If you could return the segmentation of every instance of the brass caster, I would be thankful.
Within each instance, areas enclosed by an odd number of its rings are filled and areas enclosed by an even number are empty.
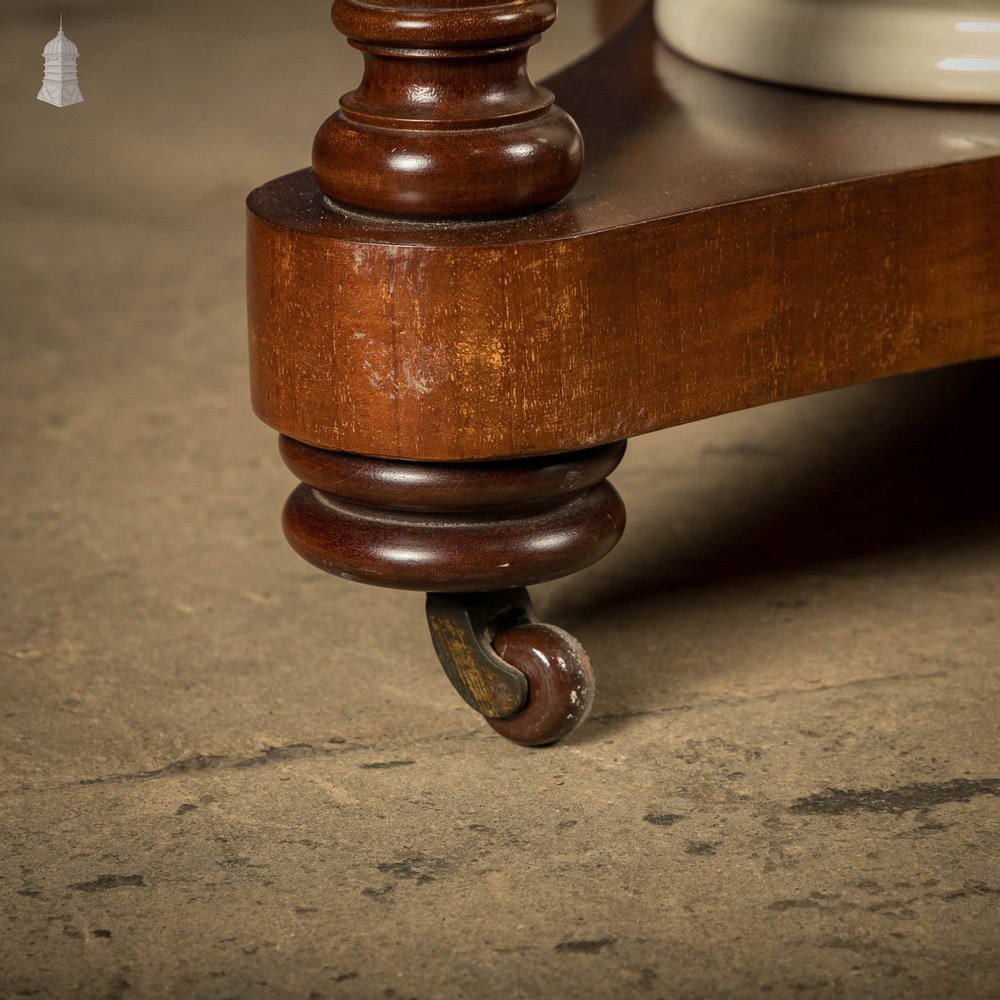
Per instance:
[[[451,682],[468,704],[482,714],[493,729],[512,742],[528,746],[553,744],[575,729],[585,718],[593,702],[595,681],[590,659],[578,640],[560,628],[538,622],[525,588],[495,592],[456,594],[430,593],[427,599],[427,617],[436,652]]]

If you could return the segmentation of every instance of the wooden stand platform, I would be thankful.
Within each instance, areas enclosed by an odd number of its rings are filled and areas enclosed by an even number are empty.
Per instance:
[[[336,0],[333,21],[366,56],[365,79],[317,134],[313,167],[266,184],[250,195],[247,249],[253,404],[259,416],[287,438],[284,455],[304,483],[286,510],[286,529],[296,549],[323,569],[368,582],[450,592],[496,591],[575,571],[610,550],[625,524],[619,499],[605,482],[628,437],[703,417],[858,382],[1000,354],[1000,113],[993,109],[912,104],[803,92],[736,79],[689,64],[657,41],[646,5],[614,40],[538,89],[524,71],[527,50],[556,15],[553,0],[385,5]],[[537,628],[521,599],[518,615],[466,630],[466,646],[495,660],[506,629]],[[566,637],[561,642],[575,679],[544,698],[588,699],[591,686],[585,655]],[[504,733],[523,742],[545,742],[563,733],[534,725]],[[514,663],[528,678],[549,676],[530,650]],[[530,691],[503,710],[515,721],[533,708]],[[492,719],[497,705],[469,693],[468,679],[462,695]]]

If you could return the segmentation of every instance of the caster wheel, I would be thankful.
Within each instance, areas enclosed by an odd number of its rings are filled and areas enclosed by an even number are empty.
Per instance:
[[[513,742],[528,746],[553,744],[576,728],[585,718],[593,702],[595,683],[590,659],[578,640],[562,629],[538,622],[525,588],[495,592],[450,594],[434,593],[427,595],[427,617],[436,652],[451,682],[466,702],[483,716],[496,732]]]
[[[541,746],[556,742],[572,731],[584,720],[592,705],[595,688],[594,674],[588,654],[574,637],[560,628],[546,624],[530,623],[507,629],[494,638],[493,647],[500,658],[524,675],[528,684],[528,695],[524,706],[514,714],[501,719],[487,718],[488,723],[496,732],[515,743],[527,746]]]

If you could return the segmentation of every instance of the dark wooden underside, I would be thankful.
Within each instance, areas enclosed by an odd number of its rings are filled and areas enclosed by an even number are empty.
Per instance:
[[[657,43],[642,16],[616,42],[548,83],[580,124],[588,143],[587,165],[578,189],[556,208],[527,219],[494,223],[418,225],[363,218],[326,207],[308,170],[258,188],[249,201],[250,322],[253,393],[256,412],[278,431],[321,447],[383,457],[435,461],[490,459],[568,451],[770,401],[921,369],[1000,354],[1000,112],[977,108],[937,107],[812,94],[737,80],[689,65]]]

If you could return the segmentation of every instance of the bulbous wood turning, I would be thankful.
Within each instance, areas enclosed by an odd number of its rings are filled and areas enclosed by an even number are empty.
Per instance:
[[[282,454],[292,471],[304,481],[286,502],[283,520],[285,534],[295,551],[313,565],[343,578],[400,589],[443,592],[488,591],[537,583],[573,573],[600,559],[616,544],[624,528],[625,509],[617,493],[604,479],[616,467],[626,449],[623,442],[554,457],[503,462],[437,464],[390,461],[325,451],[282,437]]]
[[[555,105],[552,93],[535,85],[527,72],[527,51],[556,18],[556,0],[397,0],[392,6],[360,0],[335,0],[332,11],[333,23],[364,54],[365,70],[360,87],[341,98],[340,107],[319,129],[313,147],[313,168],[320,187],[330,199],[356,209],[405,216],[449,218],[483,218],[528,213],[554,204],[569,192],[581,174],[583,141],[573,120]]]

